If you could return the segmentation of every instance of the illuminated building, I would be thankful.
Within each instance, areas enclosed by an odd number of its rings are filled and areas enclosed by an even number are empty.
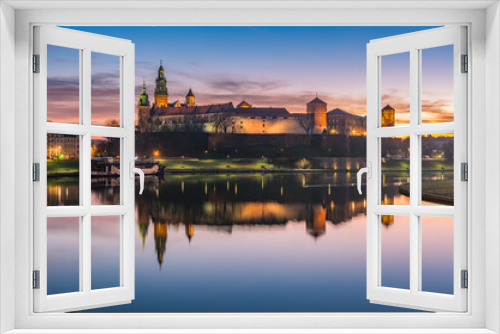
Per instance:
[[[79,136],[59,134],[47,134],[47,159],[79,159]]]
[[[146,92],[145,83],[143,83],[143,90],[138,103],[138,116],[137,129],[141,132],[198,132],[221,133],[262,134],[320,134],[327,131],[327,103],[317,97],[306,103],[305,113],[290,113],[286,108],[276,107],[255,107],[246,101],[242,101],[235,108],[232,102],[227,102],[208,105],[197,105],[191,87],[185,97],[185,104],[177,100],[168,104],[168,97],[167,82],[165,76],[165,71],[161,63],[155,83],[154,104],[149,108],[148,96]],[[359,135],[365,135],[365,129],[359,129]],[[352,131],[348,134],[353,135]]]
[[[362,136],[366,135],[366,117],[355,115],[338,108],[335,108],[327,113],[327,130],[330,134],[350,136]]]

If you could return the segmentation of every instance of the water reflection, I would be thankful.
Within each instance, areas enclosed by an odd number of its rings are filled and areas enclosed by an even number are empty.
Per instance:
[[[317,174],[167,175],[163,177],[148,177],[143,195],[136,197],[136,298],[131,304],[91,310],[94,312],[336,312],[405,311],[405,309],[371,304],[366,298],[366,201],[364,196],[358,194],[354,185],[356,174],[350,173]],[[403,203],[408,199],[399,193],[399,187],[409,176],[404,173],[387,174],[383,195],[389,203]],[[117,204],[119,187],[109,180],[100,180],[92,186],[92,197],[110,204]],[[103,250],[101,262],[117,260]],[[387,229],[397,228],[398,222],[383,221]],[[59,182],[57,186],[64,192],[72,184]],[[395,267],[390,271],[397,282],[400,269]],[[439,245],[431,245],[428,252],[440,252]],[[64,275],[51,275],[59,280],[64,285]],[[394,254],[396,261],[400,255]]]

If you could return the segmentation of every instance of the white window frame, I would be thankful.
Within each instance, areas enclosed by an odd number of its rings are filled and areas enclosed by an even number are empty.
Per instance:
[[[128,303],[134,299],[135,257],[135,204],[135,175],[130,173],[134,167],[135,147],[135,102],[135,45],[128,40],[108,37],[57,27],[35,26],[34,31],[34,52],[40,56],[39,72],[33,76],[34,90],[34,162],[40,164],[39,172],[40,180],[33,184],[34,218],[34,270],[39,270],[39,288],[34,290],[34,312],[67,311],[88,309],[100,305],[107,306]],[[53,45],[71,48],[79,53],[79,71],[80,103],[78,124],[68,124],[47,122],[47,80],[48,76],[47,53],[47,45]],[[47,289],[47,219],[53,217],[71,217],[79,219],[79,291],[49,295]],[[79,171],[79,205],[67,206],[47,206],[47,137],[48,133],[79,136]],[[95,126],[91,124],[91,62],[92,52],[112,55],[119,58],[119,84],[120,98],[119,115],[120,127]],[[120,216],[119,237],[119,286],[105,289],[92,289],[91,240],[92,216]],[[91,205],[91,136],[100,136],[118,139],[120,143],[120,205]]]
[[[398,9],[390,9],[393,5],[383,1],[371,1],[369,9],[361,7],[367,3],[339,2],[332,5],[301,1],[290,4],[259,4],[235,5],[231,8],[222,8],[215,2],[204,2],[203,8],[191,8],[187,5],[164,4],[168,8],[137,11],[123,8],[126,2],[108,4],[115,9],[95,9],[107,2],[83,2],[82,9],[43,10],[29,9],[15,11],[15,24],[10,20],[5,23],[0,16],[0,23],[15,28],[15,117],[9,119],[15,126],[15,227],[2,222],[2,246],[0,262],[2,269],[1,293],[7,292],[6,282],[15,282],[15,293],[7,293],[7,301],[14,305],[14,319],[5,329],[17,328],[16,333],[26,333],[25,329],[61,329],[64,334],[83,327],[97,333],[101,329],[132,329],[140,326],[152,329],[179,328],[216,329],[234,332],[250,328],[272,329],[266,332],[298,332],[293,328],[302,328],[301,332],[322,332],[357,328],[363,333],[378,332],[410,332],[410,328],[419,328],[421,332],[431,332],[430,328],[439,328],[435,332],[443,332],[447,329],[471,333],[486,333],[500,330],[499,259],[500,230],[497,223],[500,217],[499,200],[500,176],[496,170],[500,161],[498,128],[499,123],[500,58],[500,22],[497,2],[426,2],[406,6],[398,1]],[[468,144],[470,157],[469,216],[468,266],[469,272],[468,313],[404,314],[344,313],[242,314],[33,314],[31,282],[32,220],[32,204],[27,194],[32,194],[31,172],[32,140],[32,99],[32,77],[30,72],[32,37],[32,25],[37,24],[80,25],[324,25],[391,25],[396,20],[404,25],[426,25],[466,24],[469,32],[469,100],[468,130],[471,135]],[[67,3],[39,3],[26,2],[23,6],[45,6],[71,6]],[[13,314],[5,307],[9,304],[2,300],[0,311],[3,317]],[[3,231],[15,231],[15,243],[7,240]],[[13,67],[13,62],[0,54],[1,69],[6,68],[5,61]],[[0,93],[8,92],[7,81],[1,77]],[[496,174],[485,183],[485,170]],[[2,46],[9,31],[0,34]],[[5,196],[9,194],[2,185],[1,194]],[[9,259],[14,252],[15,266]],[[492,136],[485,142],[485,132]],[[2,105],[2,118],[7,113]],[[4,154],[13,156],[12,149]],[[6,12],[12,14],[11,9],[1,9]],[[2,141],[2,150],[8,145]],[[146,1],[139,6],[147,7]],[[151,8],[162,5],[150,4]],[[5,209],[5,200],[0,205]],[[145,333],[144,329],[135,332]]]
[[[373,40],[367,45],[367,164],[370,169],[367,180],[367,297],[371,302],[389,305],[396,305],[425,310],[444,310],[462,312],[466,310],[467,290],[461,287],[461,270],[467,270],[467,204],[467,182],[461,180],[460,169],[462,163],[467,163],[467,135],[466,126],[467,104],[467,73],[461,73],[461,56],[467,54],[466,27],[457,25],[432,29]],[[454,122],[423,124],[421,120],[422,68],[422,50],[447,45],[453,45],[452,63],[454,102]],[[422,290],[422,257],[421,218],[426,217],[441,216],[453,218],[453,294],[431,293]],[[454,206],[434,206],[422,205],[421,135],[454,133]],[[409,249],[409,290],[384,286],[382,281],[381,226],[380,215],[404,215],[410,219]],[[381,113],[382,79],[384,73],[382,62],[383,56],[409,53],[410,124],[402,126],[382,127]],[[410,140],[410,205],[383,205],[382,196],[381,146],[382,139],[395,136],[408,136]]]

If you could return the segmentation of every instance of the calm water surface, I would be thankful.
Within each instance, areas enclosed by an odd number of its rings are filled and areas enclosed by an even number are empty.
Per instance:
[[[135,300],[130,304],[91,310],[91,312],[396,312],[413,310],[371,304],[366,298],[366,198],[356,192],[354,172],[334,174],[252,175],[170,175],[148,178],[144,194],[136,197],[136,285]],[[452,293],[453,250],[453,223],[443,218],[434,218],[423,224],[423,288],[427,291]],[[48,286],[49,294],[78,291],[78,225],[64,221],[49,221]],[[95,217],[92,224],[92,289],[119,286],[119,217]],[[407,217],[388,216],[382,219],[382,285],[405,288],[409,287],[409,223]],[[77,178],[51,179],[48,191],[48,205],[74,204],[78,188]],[[117,204],[119,200],[119,182],[109,179],[94,180],[92,188],[92,204]],[[407,174],[387,175],[383,191],[389,203],[408,204],[408,197],[398,194],[399,183],[407,181]],[[442,174],[432,174],[430,178],[447,178]]]

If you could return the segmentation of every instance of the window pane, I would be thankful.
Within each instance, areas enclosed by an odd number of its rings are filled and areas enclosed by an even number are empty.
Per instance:
[[[422,136],[421,140],[422,144],[422,205],[438,205],[453,206],[454,202],[454,138],[453,134],[438,134],[434,135]]]
[[[409,64],[410,55],[408,51],[404,53],[384,56],[381,57],[381,109],[381,127],[387,127],[409,125],[410,121],[410,86],[409,75],[410,71]]]
[[[120,286],[120,224],[121,216],[93,216],[91,219],[92,224],[91,231],[92,254],[91,259],[92,270],[91,289],[100,289]]]
[[[385,216],[386,220],[382,219],[380,227],[381,229],[381,286],[388,287],[406,289],[410,289],[410,220],[409,216]]]
[[[47,295],[80,291],[79,278],[79,235],[80,217],[54,217],[52,218],[47,218]]]
[[[47,45],[47,122],[79,124],[79,103],[80,89],[79,85],[80,61],[80,50],[57,46]]]
[[[454,294],[453,281],[454,259],[453,253],[454,241],[454,221],[453,217],[421,217],[422,253],[422,291],[450,294]]]
[[[439,47],[421,50],[422,75],[421,90],[421,123],[431,123],[454,122],[454,80],[453,69],[454,61],[453,57],[454,49],[453,45]]]
[[[91,85],[91,124],[94,125],[120,127],[120,57],[100,53],[92,52],[91,61],[92,74]]]
[[[120,138],[94,137],[91,138],[91,171],[92,175],[91,180],[91,205],[120,205]]]
[[[79,157],[80,137],[75,135],[55,134],[47,134],[47,206],[58,206],[79,205]]]
[[[409,199],[410,163],[409,157],[410,153],[410,142],[409,135],[405,137],[390,137],[381,139],[381,205],[409,205]]]

